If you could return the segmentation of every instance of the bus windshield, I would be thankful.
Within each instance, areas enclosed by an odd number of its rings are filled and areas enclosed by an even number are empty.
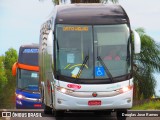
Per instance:
[[[17,87],[22,90],[34,91],[38,91],[38,81],[39,77],[38,72],[21,69],[18,69],[18,76]]]
[[[104,79],[112,77],[112,78],[125,75],[130,73],[131,69],[131,51],[130,38],[129,40],[130,34],[129,28],[126,24],[114,25],[73,25],[59,24],[57,25],[56,26],[56,71],[58,75],[60,75],[74,78],[85,79]],[[86,59],[87,56],[87,61]]]

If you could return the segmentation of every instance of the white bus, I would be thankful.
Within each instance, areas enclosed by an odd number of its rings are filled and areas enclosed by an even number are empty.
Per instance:
[[[51,112],[55,114],[60,112],[62,113],[66,111],[93,111],[98,112],[105,111],[106,114],[116,110],[118,116],[123,112],[132,107],[133,99],[133,52],[138,53],[140,52],[140,40],[139,36],[136,32],[131,30],[129,19],[126,13],[122,7],[118,5],[94,4],[71,4],[69,5],[60,5],[56,6],[50,18],[41,26],[39,63],[40,67],[40,77],[42,100],[44,104],[44,112],[49,113]],[[131,33],[134,33],[134,44],[132,44],[132,38]],[[134,45],[134,51],[132,50]]]

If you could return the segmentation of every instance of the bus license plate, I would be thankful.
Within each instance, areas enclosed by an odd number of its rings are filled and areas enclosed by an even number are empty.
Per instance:
[[[88,101],[88,105],[90,106],[101,105],[101,101],[99,100],[91,100],[93,101]]]

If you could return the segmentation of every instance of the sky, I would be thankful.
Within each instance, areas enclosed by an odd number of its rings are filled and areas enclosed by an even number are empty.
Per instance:
[[[155,41],[160,43],[160,11],[160,1],[158,0],[151,0],[153,1],[147,0],[119,0],[119,4],[124,8],[128,15],[130,19],[131,25],[134,29],[139,27],[143,27],[148,35],[150,35]]]
[[[18,51],[20,45],[25,44],[35,43],[39,43],[39,33],[41,24],[43,23],[54,7],[51,0],[45,0],[41,2],[38,1],[40,0],[0,0],[0,49],[0,55],[4,55],[7,50],[12,47]]]
[[[41,24],[43,23],[50,13],[54,7],[51,0],[0,0],[0,55],[4,55],[6,51],[10,48],[14,48],[18,51],[20,45],[25,44],[35,43],[39,43],[39,33]],[[160,43],[160,0],[151,0],[153,1],[145,0],[119,0],[119,4],[124,8],[128,15],[130,19],[132,29],[137,29],[135,28],[143,27],[148,35],[150,35],[156,42]],[[156,90],[156,94],[160,95],[160,79],[159,81]],[[159,73],[156,73],[155,76],[157,80],[157,82],[160,77]]]

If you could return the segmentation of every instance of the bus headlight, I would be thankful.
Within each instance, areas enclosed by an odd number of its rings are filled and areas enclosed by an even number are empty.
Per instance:
[[[129,91],[134,87],[132,86],[126,86],[122,88],[117,90],[116,91],[120,93],[124,93]]]
[[[58,91],[65,94],[68,94],[73,92],[73,90],[71,90],[61,87],[58,86],[56,87],[57,91]]]
[[[20,94],[16,94],[16,97],[19,99],[23,99],[24,97],[24,96]]]
[[[41,102],[41,99],[37,98],[32,98],[26,97],[20,94],[16,94],[16,96],[19,100],[23,100],[21,99],[26,100],[36,102]]]

